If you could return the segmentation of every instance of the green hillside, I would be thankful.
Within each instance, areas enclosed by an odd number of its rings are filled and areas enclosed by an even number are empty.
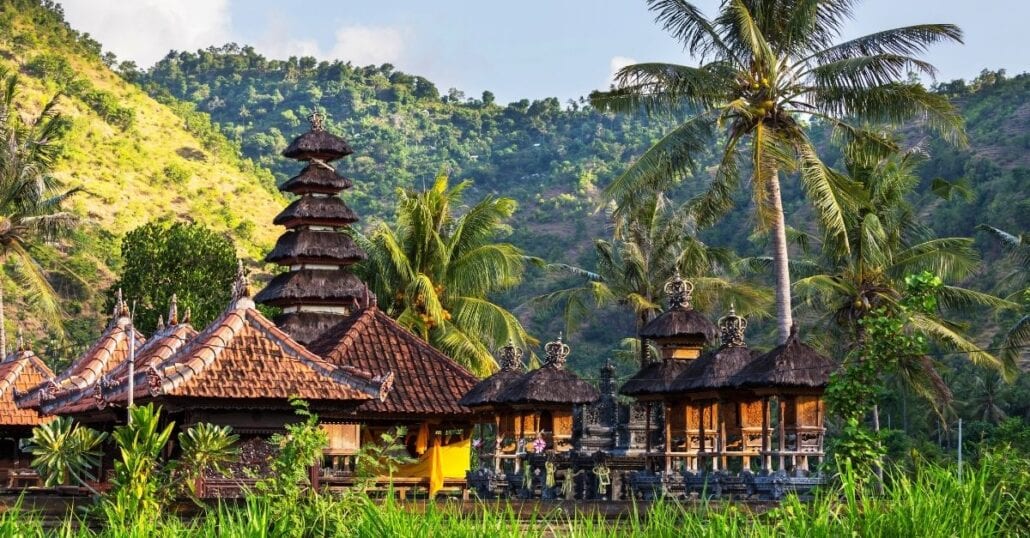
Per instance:
[[[248,257],[257,260],[279,232],[269,222],[285,201],[273,189],[297,170],[296,164],[278,156],[290,138],[306,128],[306,116],[316,107],[328,113],[328,127],[347,136],[357,153],[340,163],[341,171],[356,181],[347,201],[361,213],[364,225],[391,217],[397,187],[423,187],[444,167],[455,177],[476,182],[471,198],[490,191],[519,200],[511,241],[548,261],[593,266],[592,240],[609,235],[598,191],[676,123],[676,118],[600,114],[580,100],[561,103],[556,98],[498,104],[488,91],[477,97],[439,89],[430,81],[387,65],[362,67],[307,58],[271,61],[247,46],[230,45],[194,52],[173,52],[151,69],[141,73],[128,64],[112,69],[116,62],[96,42],[70,29],[58,13],[29,0],[5,3],[0,32],[0,62],[21,69],[30,104],[63,89],[63,111],[75,121],[61,175],[68,186],[83,185],[90,192],[74,201],[74,208],[88,223],[76,239],[60,248],[73,266],[103,289],[118,266],[117,241],[124,232],[153,217],[177,217],[199,221],[230,234]],[[954,98],[966,116],[971,145],[963,150],[923,136],[915,127],[904,131],[910,143],[921,143],[930,154],[916,205],[939,234],[974,235],[976,224],[987,223],[1016,231],[1029,228],[1027,188],[1030,136],[1029,76],[986,72],[975,80],[938,84],[937,90]],[[598,363],[632,326],[621,314],[606,311],[575,339],[574,365]],[[735,211],[701,236],[711,245],[731,248],[742,255],[763,253],[762,238],[755,238],[746,196]],[[817,231],[796,181],[784,184],[784,204],[792,226]],[[551,279],[533,274],[520,289],[501,299],[513,307],[552,285]],[[558,329],[557,315],[521,310],[532,331],[542,336]],[[686,181],[675,195],[681,202],[703,187],[708,156],[700,156],[699,181]],[[98,300],[90,293],[68,289],[88,315]],[[1000,273],[989,263],[976,287],[989,290]],[[933,188],[939,178],[956,185],[945,200]],[[981,244],[989,261],[1001,254],[996,244]],[[834,147],[824,143],[825,158],[835,162]],[[756,339],[763,336],[760,321],[752,326]]]
[[[20,103],[29,114],[51,96],[61,91],[59,111],[72,122],[57,175],[66,187],[83,187],[86,191],[66,203],[84,222],[73,237],[53,246],[51,270],[62,264],[79,278],[59,278],[59,290],[67,297],[66,306],[72,343],[84,341],[102,317],[97,311],[108,299],[103,296],[117,272],[120,237],[127,231],[154,218],[175,218],[195,221],[232,235],[241,252],[252,258],[262,255],[279,233],[267,223],[286,202],[271,186],[270,174],[237,156],[229,143],[195,128],[193,134],[184,124],[183,118],[110,70],[102,61],[99,45],[69,28],[56,13],[27,0],[0,4],[0,65],[21,73]],[[49,341],[54,331],[33,324],[31,316],[24,313],[17,289],[8,282],[8,331],[22,324],[30,338]]]

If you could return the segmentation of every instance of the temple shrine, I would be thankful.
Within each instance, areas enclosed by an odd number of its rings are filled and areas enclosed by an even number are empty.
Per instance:
[[[353,185],[330,164],[354,152],[346,141],[326,130],[322,116],[314,114],[310,130],[296,138],[282,154],[306,165],[280,188],[296,198],[272,221],[286,229],[265,260],[284,268],[257,294],[252,293],[244,265],[240,264],[229,305],[209,326],[194,328],[174,298],[153,335],[141,335],[132,325],[129,309],[119,292],[111,319],[94,344],[57,376],[23,346],[0,363],[0,465],[28,475],[21,446],[33,427],[61,414],[106,431],[125,422],[128,406],[155,403],[180,429],[201,422],[230,426],[241,438],[245,456],[230,474],[204,476],[203,491],[210,496],[235,496],[251,485],[274,449],[266,439],[297,418],[290,400],[301,397],[318,416],[329,441],[322,462],[310,471],[315,488],[347,488],[357,481],[356,454],[385,433],[398,433],[411,461],[386,478],[398,495],[476,492],[482,498],[605,499],[706,496],[778,498],[788,491],[805,492],[824,481],[818,467],[824,455],[825,409],[821,398],[834,365],[792,332],[787,342],[766,353],[749,348],[744,336],[748,321],[731,310],[715,323],[692,307],[692,284],[675,274],[666,285],[669,307],[640,330],[643,351],[649,360],[621,385],[609,360],[593,385],[565,367],[571,349],[560,337],[544,346],[545,364],[527,372],[522,350],[510,343],[499,351],[500,370],[483,381],[382,312],[369,288],[350,268],[366,256],[346,231],[359,219],[339,195]],[[257,308],[258,302],[277,312],[270,320]],[[110,468],[108,456],[98,474]]]

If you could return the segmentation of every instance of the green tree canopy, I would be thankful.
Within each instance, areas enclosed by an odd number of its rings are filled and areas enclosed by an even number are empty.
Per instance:
[[[376,293],[381,307],[403,325],[424,337],[433,345],[478,374],[490,373],[496,366],[491,352],[511,340],[525,347],[533,342],[518,319],[506,309],[490,300],[490,295],[515,287],[521,282],[528,258],[514,245],[495,241],[510,232],[507,222],[517,208],[513,199],[488,195],[461,214],[454,211],[463,204],[462,195],[471,183],[466,181],[450,187],[448,175],[441,173],[431,188],[422,192],[401,191],[395,226],[381,224],[367,237],[355,232],[356,241],[368,252],[368,259],[358,266],[358,272]]]
[[[804,127],[804,117],[829,123],[839,139],[881,141],[877,133],[868,131],[863,122],[922,122],[951,140],[964,140],[959,114],[945,98],[906,78],[909,72],[935,74],[935,67],[917,57],[933,43],[961,40],[961,30],[950,24],[930,24],[890,29],[838,43],[844,25],[853,15],[855,0],[725,0],[713,19],[685,0],[648,0],[658,23],[684,45],[685,51],[702,61],[698,67],[661,63],[644,63],[627,66],[617,73],[614,90],[591,95],[594,105],[605,110],[634,112],[642,108],[652,113],[678,113],[688,106],[695,113],[648,150],[605,190],[622,207],[643,189],[663,190],[695,168],[696,159],[708,151],[717,131],[725,137],[708,191],[694,201],[693,213],[701,224],[714,222],[731,208],[740,185],[740,166],[750,167],[752,191],[759,229],[771,233],[775,277],[779,340],[786,341],[792,322],[787,242],[779,173],[796,173],[823,226],[849,247],[844,214],[850,202],[850,184],[822,162]]]
[[[198,224],[159,221],[146,224],[127,233],[121,246],[124,263],[122,277],[114,286],[122,289],[127,301],[135,304],[135,322],[138,329],[146,333],[154,331],[160,316],[166,312],[173,293],[177,296],[180,312],[191,311],[193,324],[201,328],[213,321],[228,305],[231,299],[231,286],[237,270],[238,261],[232,240]]]

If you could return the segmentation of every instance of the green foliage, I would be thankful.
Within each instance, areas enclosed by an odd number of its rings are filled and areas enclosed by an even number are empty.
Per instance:
[[[35,57],[26,64],[26,71],[56,85],[63,92],[69,95],[80,99],[104,120],[122,129],[129,129],[133,124],[135,117],[135,113],[133,109],[121,105],[117,97],[112,94],[96,88],[86,79],[79,77],[66,58],[58,54],[46,53]]]
[[[192,314],[192,323],[199,327],[208,325],[227,307],[231,298],[231,285],[235,276],[238,262],[232,240],[199,224],[178,222],[154,221],[127,233],[122,243],[123,270],[121,278],[113,287],[121,289],[130,302],[135,302],[135,324],[145,334],[153,331],[160,316],[164,314],[173,295],[177,297],[181,309],[189,309]]]
[[[176,163],[171,163],[164,167],[163,172],[164,180],[176,185],[183,185],[191,176],[190,170]]]
[[[8,273],[19,286],[37,314],[53,325],[56,333],[62,333],[63,317],[57,294],[51,284],[51,277],[40,264],[42,244],[60,237],[74,225],[77,219],[62,208],[65,201],[76,193],[78,189],[61,191],[53,174],[54,165],[62,152],[62,142],[68,127],[66,120],[56,112],[57,96],[46,102],[36,117],[24,119],[18,110],[19,77],[0,66],[0,263],[2,267],[0,293]],[[0,324],[4,324],[3,315],[0,311]]]
[[[233,434],[230,426],[222,426],[206,423],[201,423],[178,434],[178,445],[181,455],[173,467],[173,472],[177,474],[178,480],[192,497],[196,495],[196,481],[207,472],[224,473],[226,464],[235,460],[239,452],[235,445],[239,439],[239,435]]]
[[[109,521],[116,522],[118,527],[128,529],[144,529],[160,516],[163,496],[166,500],[170,493],[164,487],[167,478],[161,475],[162,470],[160,456],[174,429],[174,423],[168,423],[161,428],[160,409],[150,404],[145,406],[129,408],[129,424],[116,427],[112,437],[119,450],[119,458],[115,460],[112,490],[102,502],[101,507]]]
[[[272,462],[269,476],[257,482],[256,491],[267,500],[275,523],[276,536],[302,536],[310,515],[309,509],[316,500],[317,494],[310,489],[310,468],[322,459],[322,450],[329,444],[327,434],[318,426],[318,416],[310,412],[307,402],[294,398],[291,403],[301,421],[286,425],[286,434],[276,433],[270,441],[279,448]]]
[[[376,294],[384,311],[460,363],[481,374],[490,373],[496,366],[491,352],[511,340],[525,347],[533,342],[513,313],[491,301],[491,296],[515,287],[521,282],[528,259],[515,245],[496,241],[511,232],[508,222],[517,207],[513,199],[487,196],[460,215],[454,210],[463,204],[463,193],[471,184],[465,181],[451,188],[447,174],[441,173],[431,188],[424,191],[401,191],[395,227],[381,224],[367,237],[355,231],[355,237],[369,257],[357,267],[359,273]]]
[[[67,485],[70,479],[92,490],[85,481],[96,479],[91,470],[99,466],[101,455],[100,446],[107,434],[77,424],[70,417],[58,417],[48,423],[34,428],[29,444],[29,452],[33,455],[32,466],[40,474],[46,486]]]
[[[414,461],[407,453],[403,443],[407,430],[403,427],[397,427],[388,432],[381,433],[379,443],[367,443],[362,446],[355,458],[355,466],[357,475],[365,480],[365,484],[358,484],[357,489],[362,490],[372,481],[379,477],[386,475],[392,480],[393,475],[399,467]]]

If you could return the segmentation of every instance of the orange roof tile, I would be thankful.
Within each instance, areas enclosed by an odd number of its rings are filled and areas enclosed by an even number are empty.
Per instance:
[[[52,418],[40,416],[36,410],[20,408],[15,404],[14,393],[27,391],[53,377],[53,372],[36,356],[30,351],[19,351],[7,357],[0,365],[0,427],[7,426],[28,426],[33,427],[50,421]]]
[[[102,409],[111,401],[124,401],[126,397],[129,360],[123,360],[108,372],[99,382],[55,402],[55,405],[46,407],[48,412],[54,414],[73,414]],[[158,330],[141,346],[136,349],[134,370],[142,374],[148,368],[166,360],[199,333],[187,322],[168,326]]]
[[[396,376],[393,389],[383,401],[367,401],[356,408],[355,415],[360,418],[380,416],[428,416],[461,418],[470,416],[474,411],[457,403],[459,399],[477,383],[478,379],[466,369],[404,328],[377,307],[372,306],[356,312],[309,345],[309,349],[335,364],[359,368],[375,373],[393,372]]]
[[[75,399],[80,391],[91,390],[93,385],[103,376],[107,374],[128,357],[129,351],[128,327],[129,322],[127,317],[120,317],[111,322],[94,345],[55,378],[46,381],[33,388],[27,394],[19,394],[16,399],[20,407],[38,408],[48,413],[61,401],[68,399]],[[137,348],[143,345],[145,340],[139,332],[135,331],[136,344]]]
[[[249,299],[244,307],[233,308],[166,360],[146,370],[145,380],[136,390],[138,396],[154,398],[164,396],[219,399],[285,399],[295,396],[308,400],[358,400],[381,399],[389,392],[394,376],[388,371],[375,375],[356,368],[331,364],[293,340],[255,309]]]

